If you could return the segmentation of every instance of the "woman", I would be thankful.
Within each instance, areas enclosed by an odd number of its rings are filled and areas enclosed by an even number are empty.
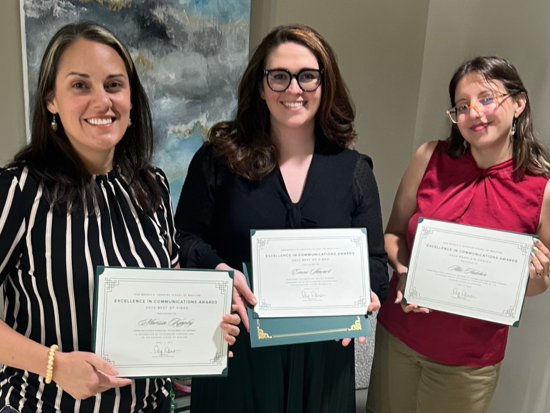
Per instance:
[[[495,57],[478,57],[463,64],[454,74],[449,87],[451,109],[447,112],[452,122],[451,134],[446,142],[428,142],[419,148],[405,172],[397,194],[385,236],[386,250],[395,272],[390,284],[390,296],[379,312],[374,362],[366,411],[373,413],[487,412],[498,380],[500,363],[504,356],[508,331],[508,326],[430,310],[413,305],[401,306],[411,248],[419,216],[423,217],[538,235],[531,261],[527,296],[543,293],[548,287],[550,253],[546,247],[550,241],[550,190],[547,185],[550,174],[550,157],[547,150],[534,136],[528,94],[515,68],[505,60]]]
[[[98,265],[147,267],[176,267],[179,259],[167,180],[163,173],[150,165],[153,143],[151,112],[129,52],[109,31],[93,23],[83,22],[65,26],[54,35],[46,49],[40,69],[30,144],[18,153],[10,167],[0,170],[0,277],[6,296],[5,322],[0,322],[0,362],[5,365],[0,374],[0,406],[10,406],[21,412],[81,411],[170,412],[170,384],[168,379],[130,380],[116,377],[117,369],[91,352],[92,333],[91,314],[95,270]],[[225,316],[222,327],[234,336],[238,333],[239,316]],[[53,384],[43,378],[53,373]],[[53,352],[53,365],[48,366],[49,357]],[[227,335],[226,340],[232,344],[235,338]],[[51,349],[56,344],[60,350]]]
[[[192,408],[193,413],[226,412],[251,413],[354,412],[354,352],[347,339],[341,344],[336,341],[250,349],[245,303],[256,304],[256,299],[246,284],[242,271],[242,262],[250,262],[250,229],[358,227],[367,227],[372,293],[370,311],[377,310],[387,291],[386,255],[384,251],[379,197],[370,158],[348,149],[357,137],[353,126],[354,112],[348,92],[341,77],[333,50],[322,36],[306,25],[280,26],[266,36],[253,54],[239,86],[237,115],[233,121],[219,123],[210,130],[208,141],[197,153],[191,163],[176,215],[176,225],[182,236],[177,240],[182,249],[181,262],[184,266],[235,270],[234,302],[238,304],[243,324],[240,331],[246,339],[240,339],[234,349],[237,357],[230,361],[228,379],[207,378],[193,379]]]

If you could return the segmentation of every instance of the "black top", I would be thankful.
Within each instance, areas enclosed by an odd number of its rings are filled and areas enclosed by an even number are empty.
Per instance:
[[[97,266],[171,267],[177,264],[178,256],[168,183],[162,171],[155,169],[156,180],[162,191],[162,203],[154,213],[144,213],[134,200],[123,176],[115,169],[107,175],[95,176],[95,182],[103,195],[103,202],[97,202],[99,213],[57,213],[42,196],[42,185],[34,179],[27,168],[0,169],[0,282],[3,286],[5,295],[5,322],[15,330],[33,340],[46,346],[58,343],[60,351],[91,351],[94,278]],[[22,412],[52,412],[59,410],[70,412],[131,412],[140,410],[150,412],[164,401],[170,387],[163,379],[133,381],[132,385],[108,391],[82,401],[76,401],[53,382],[46,385],[42,376],[5,366],[0,373],[0,407],[8,404]]]
[[[367,227],[371,286],[383,302],[388,292],[387,257],[385,252],[378,190],[372,170],[372,162],[369,157],[350,150],[338,148],[322,138],[317,141],[301,200],[294,204],[288,195],[280,170],[276,169],[259,182],[251,182],[235,175],[215,156],[210,146],[203,146],[196,154],[191,162],[176,214],[176,222],[182,267],[213,268],[223,262],[242,271],[242,262],[250,262],[250,229]],[[333,411],[345,412],[354,407],[353,394],[353,349],[343,349],[339,343],[327,343],[336,347],[323,350],[318,346],[282,346],[260,349],[251,349],[246,331],[242,329],[234,349],[235,357],[229,361],[229,376],[227,380],[203,378],[193,380],[192,408],[195,413],[220,411],[233,412],[298,412],[315,411],[316,407],[304,400],[305,389],[313,375],[330,376],[337,381],[340,374],[346,375],[340,387],[346,396],[333,395],[337,386],[330,385],[321,391],[327,393],[314,402],[330,399],[340,404]],[[320,358],[341,357],[342,362],[334,363],[336,371],[318,359],[312,363],[327,369],[313,373],[305,368],[307,356]],[[272,368],[280,373],[270,374],[265,380],[258,375],[258,364],[263,363],[262,372],[267,361],[277,363]],[[304,373],[305,380],[302,384],[296,377],[291,385],[289,371]],[[265,410],[267,405],[271,405],[273,410]]]

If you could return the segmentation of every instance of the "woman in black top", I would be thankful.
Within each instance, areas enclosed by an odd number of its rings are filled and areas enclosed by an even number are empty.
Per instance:
[[[84,22],[63,27],[52,39],[45,52],[40,71],[32,129],[32,142],[18,154],[8,168],[0,170],[0,278],[5,294],[5,322],[0,322],[0,361],[4,366],[0,373],[0,407],[8,405],[21,412],[135,412],[170,412],[170,382],[166,379],[131,380],[116,377],[116,368],[91,352],[91,319],[94,276],[97,265],[151,267],[177,267],[179,258],[167,179],[162,171],[149,165],[153,143],[151,115],[145,94],[128,51],[110,32],[93,23]],[[58,345],[53,364],[53,382],[46,385],[49,346]],[[226,316],[222,327],[234,335],[238,334],[238,316]],[[234,337],[225,336],[233,344]]]
[[[373,297],[370,311],[378,309],[387,292],[388,283],[378,191],[369,157],[348,149],[356,138],[353,125],[354,111],[346,88],[340,75],[334,52],[323,37],[309,27],[296,25],[278,27],[266,37],[254,53],[239,86],[239,99],[236,120],[215,125],[210,132],[208,141],[197,153],[191,163],[176,215],[182,265],[201,268],[236,269],[234,300],[239,306],[242,337],[234,347],[236,358],[230,361],[228,378],[202,378],[193,380],[192,413],[230,412],[247,413],[355,412],[354,383],[354,352],[349,338],[340,343],[334,341],[251,349],[244,300],[254,304],[256,300],[243,279],[241,263],[250,261],[250,229],[358,227],[367,227]]]

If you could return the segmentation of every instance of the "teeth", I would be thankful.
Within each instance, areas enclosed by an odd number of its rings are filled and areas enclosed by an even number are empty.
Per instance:
[[[304,102],[284,102],[283,104],[287,107],[288,107],[292,108],[299,107],[303,106]]]
[[[112,118],[94,118],[90,119],[87,119],[87,122],[91,124],[98,125],[104,125],[112,123]]]

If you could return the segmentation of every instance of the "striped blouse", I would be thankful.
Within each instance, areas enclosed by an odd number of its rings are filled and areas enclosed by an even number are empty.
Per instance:
[[[27,168],[0,169],[0,279],[5,295],[5,322],[21,334],[45,346],[58,344],[60,351],[91,351],[94,274],[98,265],[113,266],[172,267],[178,263],[178,248],[175,242],[175,229],[167,179],[160,169],[153,170],[162,191],[162,203],[155,212],[145,213],[133,200],[124,177],[115,168],[106,175],[94,177],[105,202],[98,202],[99,214],[59,213],[48,204],[42,193],[43,186],[31,177]],[[6,366],[0,371],[0,406],[9,405],[22,412],[151,412],[169,396],[170,383],[165,379],[147,379],[133,380],[131,386],[110,390],[85,400],[76,400],[54,383],[45,384],[44,378],[33,373]]]

